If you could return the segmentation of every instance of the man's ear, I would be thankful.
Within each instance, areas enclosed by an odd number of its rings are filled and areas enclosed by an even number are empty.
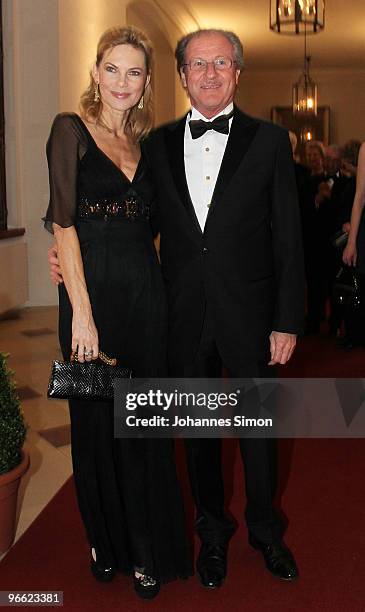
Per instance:
[[[238,68],[235,72],[235,74],[236,86],[238,83],[241,71]]]
[[[183,67],[181,68],[180,69],[180,76],[182,85],[186,90],[187,88],[187,84],[185,72],[184,67]]]

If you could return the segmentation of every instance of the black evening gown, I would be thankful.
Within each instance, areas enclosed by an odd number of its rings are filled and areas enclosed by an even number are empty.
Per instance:
[[[139,163],[132,181],[103,153],[78,115],[71,113],[57,115],[53,124],[47,147],[50,183],[50,204],[45,218],[47,228],[51,229],[53,221],[63,227],[75,226],[80,244],[86,282],[101,350],[133,369],[135,377],[166,375],[166,307],[163,283],[153,241],[151,224],[154,190],[143,156]],[[95,547],[99,560],[128,573],[135,567],[165,582],[191,574],[182,503],[175,468],[172,440],[115,439],[113,432],[113,405],[109,403],[70,401],[73,467],[79,506],[90,546]],[[59,338],[64,358],[68,360],[71,350],[72,310],[66,289],[59,285]]]

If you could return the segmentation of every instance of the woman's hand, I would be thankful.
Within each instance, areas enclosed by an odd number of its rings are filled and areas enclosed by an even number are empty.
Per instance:
[[[357,251],[356,246],[348,243],[344,250],[342,260],[343,258],[343,262],[347,265],[356,265],[357,255]]]
[[[74,314],[72,321],[72,351],[73,355],[77,350],[78,356],[78,361],[82,363],[85,361],[89,361],[97,359],[99,350],[98,334],[91,312],[90,313]]]

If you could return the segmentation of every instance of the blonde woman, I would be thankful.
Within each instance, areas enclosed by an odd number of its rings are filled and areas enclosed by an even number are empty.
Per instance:
[[[107,30],[100,39],[89,87],[81,98],[81,114],[65,113],[55,118],[47,145],[50,185],[50,203],[46,216],[46,227],[54,232],[64,284],[59,285],[59,321],[60,343],[65,359],[77,349],[80,361],[96,359],[100,349],[132,368],[136,376],[159,376],[165,374],[166,314],[165,295],[151,229],[151,209],[155,188],[140,150],[140,142],[151,127],[151,79],[152,49],[144,34],[131,26]],[[133,573],[135,590],[143,599],[157,596],[161,583],[188,575],[190,570],[185,537],[183,510],[175,471],[172,442],[168,440],[115,439],[113,435],[113,406],[107,403],[70,401],[73,467],[79,505],[90,547],[92,574],[100,581],[110,581],[118,570]]]

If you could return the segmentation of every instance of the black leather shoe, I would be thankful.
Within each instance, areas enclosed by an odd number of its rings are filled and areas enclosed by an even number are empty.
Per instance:
[[[144,574],[138,577],[133,574],[134,587],[136,594],[143,599],[151,599],[157,596],[160,590],[160,584],[158,580],[150,576]]]
[[[197,562],[197,569],[202,585],[208,588],[219,588],[223,583],[226,576],[227,556],[227,544],[207,543],[202,543]]]
[[[93,556],[91,554],[91,560],[90,565],[91,571],[96,580],[103,582],[110,582],[115,576],[115,571],[113,567],[109,566],[103,566],[102,562],[98,562],[98,560],[94,560]]]
[[[250,534],[249,537],[249,544],[255,549],[260,551],[263,555],[267,568],[274,576],[286,581],[292,581],[298,578],[299,572],[292,554],[283,542],[267,544],[259,541]]]

